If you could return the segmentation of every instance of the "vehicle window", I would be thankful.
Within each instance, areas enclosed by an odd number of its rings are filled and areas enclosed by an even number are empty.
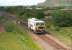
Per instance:
[[[36,23],[36,25],[40,25],[40,23]]]
[[[40,27],[38,28],[43,29],[45,27]]]
[[[36,23],[36,25],[44,25],[44,23]]]
[[[44,25],[44,23],[41,23],[41,25]]]

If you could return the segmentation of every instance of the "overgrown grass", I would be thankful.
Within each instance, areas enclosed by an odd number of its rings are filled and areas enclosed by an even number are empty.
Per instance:
[[[28,35],[26,30],[25,29],[23,30],[19,27],[15,25],[16,26],[14,31],[10,32],[1,32],[0,35],[0,50],[40,50],[40,48],[34,43],[29,35]]]

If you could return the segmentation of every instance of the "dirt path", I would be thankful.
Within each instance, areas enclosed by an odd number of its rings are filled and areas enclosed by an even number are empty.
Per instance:
[[[0,25],[0,32],[4,32],[4,28],[3,25]]]
[[[47,43],[36,35],[31,32],[29,32],[29,34],[32,38],[35,43],[38,44],[39,47],[43,49],[41,50],[56,50],[54,47]]]

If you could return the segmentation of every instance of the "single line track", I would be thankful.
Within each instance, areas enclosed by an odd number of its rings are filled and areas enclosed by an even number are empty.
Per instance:
[[[55,50],[70,50],[66,48],[65,48],[54,41],[49,38],[50,37],[44,36],[49,34],[41,34],[43,35],[35,34],[47,43],[51,45],[51,46],[55,48]],[[28,30],[27,23],[28,22],[23,22],[23,24],[21,23],[20,25],[24,27]],[[32,33],[33,33],[33,32],[32,31]]]
[[[42,39],[47,43],[48,43],[52,46],[57,50],[67,50],[69,49],[65,48],[57,43],[46,36],[44,35],[37,35]]]

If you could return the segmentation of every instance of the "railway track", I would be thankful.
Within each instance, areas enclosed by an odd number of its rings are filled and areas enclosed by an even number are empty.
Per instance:
[[[51,38],[47,36],[49,34],[44,35],[37,35],[42,39],[47,43],[48,43],[56,49],[54,50],[69,50],[58,43],[53,40],[55,39],[51,39]]]
[[[48,33],[44,34],[34,34],[37,36],[42,39],[42,40],[50,45],[56,49],[53,50],[72,50],[70,49],[65,47],[55,41],[53,40],[55,39],[51,39],[48,34]],[[24,24],[24,22],[20,24],[22,26],[28,30],[26,21]],[[32,34],[34,33],[30,31]]]

